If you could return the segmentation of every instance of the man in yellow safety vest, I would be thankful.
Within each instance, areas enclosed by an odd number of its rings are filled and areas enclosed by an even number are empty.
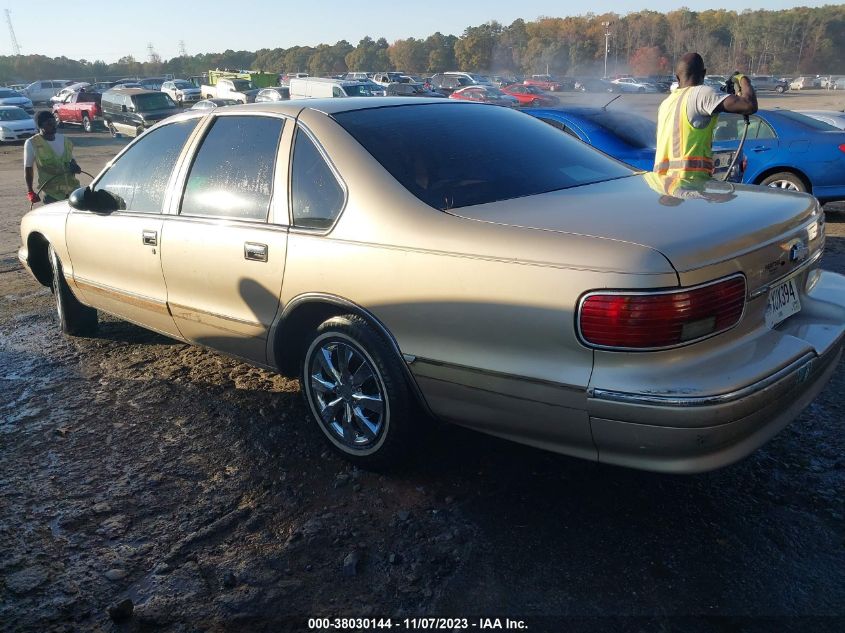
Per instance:
[[[71,192],[81,185],[74,175],[82,172],[73,157],[73,147],[71,141],[63,135],[56,133],[56,125],[53,115],[48,111],[42,111],[37,115],[36,122],[40,132],[26,141],[24,147],[24,165],[28,199],[33,203],[41,200],[33,187],[33,166],[38,168],[38,185],[46,204],[67,198]]]
[[[758,108],[756,95],[750,81],[743,75],[735,75],[733,79],[737,94],[721,93],[703,84],[706,71],[702,57],[697,53],[688,53],[681,58],[676,67],[679,88],[663,101],[659,108],[657,126],[657,143],[654,170],[657,174],[683,179],[708,179],[713,171],[712,148],[712,137],[718,113],[725,112],[746,115],[755,113]]]

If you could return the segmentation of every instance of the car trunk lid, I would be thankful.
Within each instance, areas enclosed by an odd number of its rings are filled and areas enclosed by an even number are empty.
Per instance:
[[[465,218],[532,229],[607,238],[638,244],[659,251],[673,264],[683,285],[698,283],[736,272],[745,273],[750,291],[784,276],[818,253],[823,244],[823,220],[816,201],[811,196],[710,180],[704,187],[683,187],[670,180],[647,174],[567,189],[528,197],[454,209],[448,212]]]

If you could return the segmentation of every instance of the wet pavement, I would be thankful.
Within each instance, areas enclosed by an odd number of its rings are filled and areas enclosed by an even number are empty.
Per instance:
[[[684,477],[649,474],[557,456],[455,428],[438,428],[406,470],[388,475],[358,471],[330,453],[306,416],[297,383],[105,316],[97,338],[65,338],[57,331],[52,294],[27,276],[12,257],[18,243],[15,228],[24,208],[17,162],[0,155],[1,244],[0,259],[0,631],[305,631],[308,617],[392,617],[395,621],[433,615],[467,617],[469,628],[482,617],[521,618],[531,631],[845,631],[845,451],[842,365],[820,397],[786,430],[741,463],[713,473]],[[825,266],[845,274],[845,212],[829,213]],[[114,148],[107,143],[80,149],[80,163],[105,161]]]

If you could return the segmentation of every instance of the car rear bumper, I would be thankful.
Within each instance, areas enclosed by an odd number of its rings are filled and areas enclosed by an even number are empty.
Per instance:
[[[661,472],[690,474],[717,469],[738,461],[760,447],[783,429],[819,394],[834,372],[842,355],[842,339],[825,356],[803,358],[778,374],[776,380],[760,389],[751,390],[735,401],[698,407],[697,413],[704,419],[724,408],[751,409],[751,413],[728,423],[701,427],[679,427],[655,425],[591,416],[590,423],[600,462]],[[681,401],[661,405],[654,402],[638,404],[629,401],[626,406],[634,406],[653,411],[659,419],[679,407],[695,407],[694,403]]]
[[[693,473],[711,470],[731,464],[757,449],[786,426],[818,395],[838,366],[845,338],[845,276],[823,271],[811,293],[802,296],[802,310],[773,330],[735,342],[728,350],[717,353],[699,366],[685,364],[680,356],[662,370],[665,380],[654,380],[659,372],[617,372],[617,376],[642,376],[640,389],[615,390],[591,387],[587,404],[591,430],[600,462],[663,472]],[[734,386],[719,389],[720,382]]]

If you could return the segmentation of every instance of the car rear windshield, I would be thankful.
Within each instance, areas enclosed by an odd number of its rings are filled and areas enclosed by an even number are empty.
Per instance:
[[[81,92],[77,94],[77,103],[100,103],[102,96],[100,93],[88,92]]]
[[[133,100],[138,111],[145,112],[157,110],[168,109],[177,107],[170,97],[164,93],[151,93],[149,94],[142,94],[134,96]]]
[[[792,121],[813,129],[831,131],[840,131],[836,127],[825,122],[796,112],[784,110],[779,110],[778,114],[783,117]]]
[[[652,148],[656,147],[656,123],[639,116],[613,111],[604,110],[586,114],[585,118],[619,138],[626,143],[637,149]]]
[[[442,105],[428,104],[387,107],[336,113],[333,118],[347,131],[402,185],[426,204],[441,210],[488,203],[537,194],[628,176],[635,172],[577,140],[532,117],[497,106],[455,103]]]

